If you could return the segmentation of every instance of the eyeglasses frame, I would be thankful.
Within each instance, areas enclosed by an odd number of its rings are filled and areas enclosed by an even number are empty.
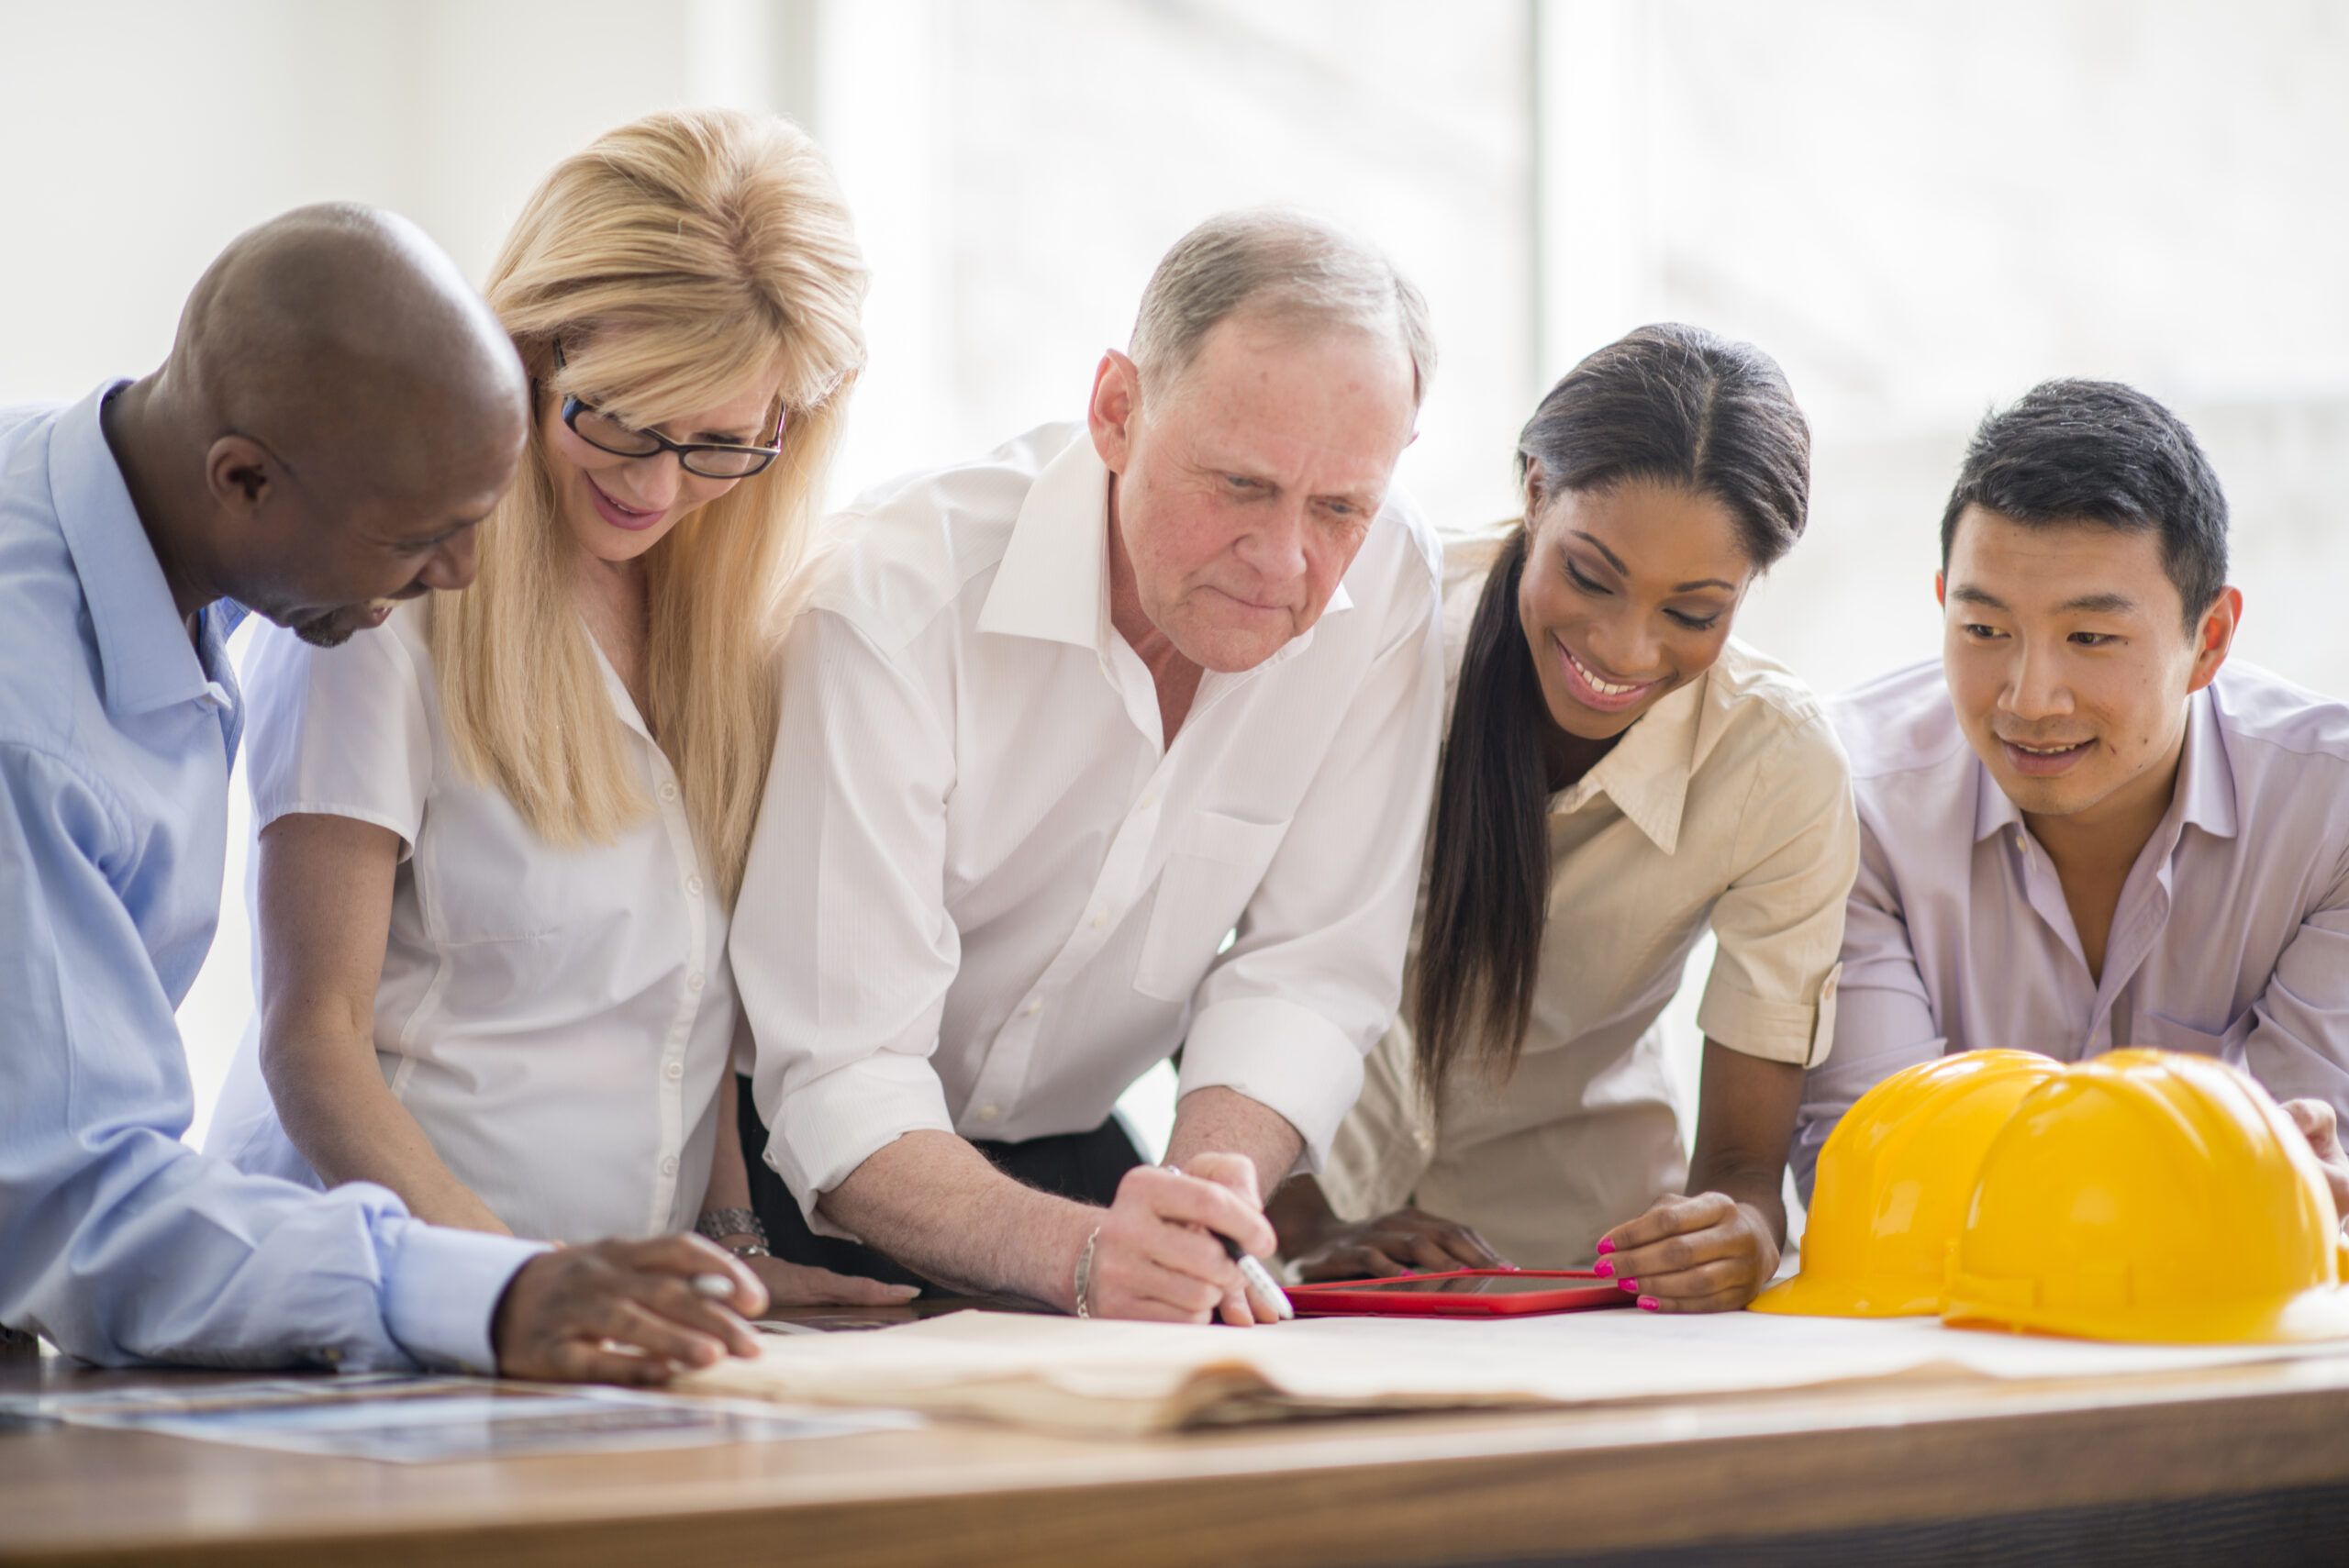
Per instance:
[[[696,477],[730,482],[752,477],[765,471],[782,453],[782,438],[788,413],[787,407],[778,414],[774,445],[760,446],[715,442],[676,442],[651,429],[624,426],[655,445],[651,450],[625,451],[596,440],[579,429],[576,421],[582,414],[601,414],[600,410],[574,395],[565,395],[561,412],[562,422],[581,440],[598,450],[618,456],[640,459],[656,457],[664,451],[675,453],[683,471]],[[762,460],[753,467],[738,473],[711,474],[693,466],[691,455],[705,451],[757,454]],[[558,369],[568,368],[559,338],[551,344]]]

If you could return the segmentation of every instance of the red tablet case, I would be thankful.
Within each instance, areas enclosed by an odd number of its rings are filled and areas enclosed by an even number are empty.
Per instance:
[[[1635,1306],[1634,1296],[1587,1270],[1553,1271],[1461,1270],[1444,1273],[1401,1275],[1377,1281],[1344,1281],[1288,1286],[1286,1292],[1299,1317],[1344,1315],[1486,1317],[1550,1314]],[[1396,1285],[1486,1277],[1550,1279],[1584,1283],[1550,1289],[1486,1296],[1397,1290]],[[1375,1284],[1386,1288],[1363,1288]]]

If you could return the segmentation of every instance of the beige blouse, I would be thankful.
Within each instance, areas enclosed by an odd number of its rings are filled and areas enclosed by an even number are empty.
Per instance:
[[[1812,694],[1787,671],[1732,639],[1708,673],[1658,703],[1591,772],[1549,804],[1551,886],[1531,1023],[1518,1065],[1502,1084],[1456,1072],[1431,1104],[1418,1088],[1409,1018],[1417,979],[1417,922],[1401,1015],[1370,1053],[1362,1096],[1341,1128],[1320,1181],[1339,1215],[1364,1218],[1408,1203],[1475,1227],[1504,1256],[1527,1268],[1586,1265],[1601,1234],[1685,1184],[1687,1162],[1666,1080],[1659,1018],[1676,990],[1688,955],[1709,924],[1719,946],[1697,1018],[1704,1033],[1726,1047],[1770,1060],[1815,1065],[1832,1039],[1837,957],[1859,843],[1846,759]],[[1456,686],[1464,639],[1495,546],[1475,540],[1448,550],[1443,595],[1448,685]]]

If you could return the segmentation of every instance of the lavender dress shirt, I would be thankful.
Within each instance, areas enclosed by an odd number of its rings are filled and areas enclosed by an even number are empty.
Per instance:
[[[1898,1070],[1947,1053],[1993,1047],[2026,1048],[2068,1062],[2132,1044],[2212,1055],[2246,1069],[2278,1098],[2320,1097],[2349,1115],[2349,707],[2237,662],[2192,699],[2174,802],[2132,867],[2115,914],[2100,978],[2092,978],[2052,862],[1964,738],[1937,661],[1891,674],[1829,702],[1828,713],[1851,757],[1863,852],[1846,917],[1839,1010],[1831,1052],[1809,1072],[1791,1158],[1807,1201],[1819,1151],[1842,1114],[1868,1088]]]

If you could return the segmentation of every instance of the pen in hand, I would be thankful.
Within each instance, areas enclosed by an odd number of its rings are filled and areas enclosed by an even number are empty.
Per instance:
[[[1296,1315],[1293,1306],[1285,1292],[1259,1260],[1247,1252],[1232,1238],[1209,1229],[1227,1254],[1239,1268],[1249,1289],[1273,1306],[1279,1320],[1292,1320]],[[1162,1168],[1181,1173],[1181,1166],[1166,1161]]]
[[[1227,1253],[1238,1266],[1250,1289],[1271,1304],[1281,1320],[1294,1319],[1294,1308],[1285,1292],[1258,1260],[1247,1252],[1231,1238],[1216,1233]]]

